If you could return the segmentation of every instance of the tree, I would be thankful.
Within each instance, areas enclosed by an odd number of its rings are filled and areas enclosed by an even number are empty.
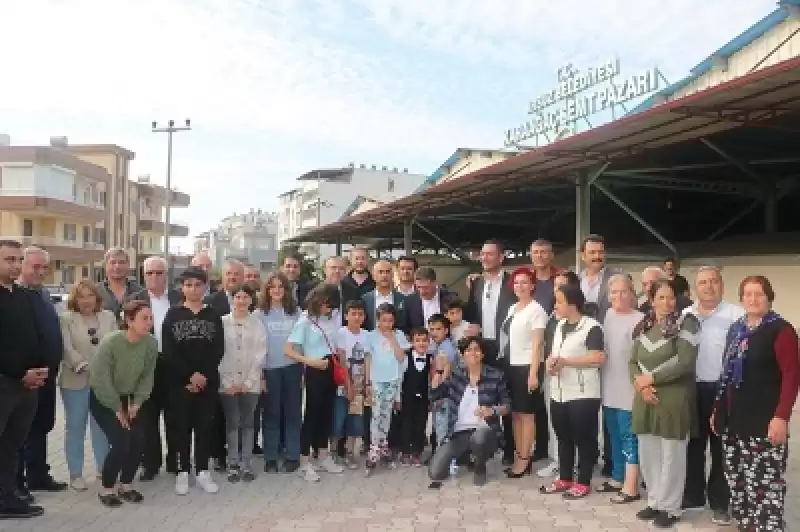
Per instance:
[[[309,282],[316,279],[314,262],[307,258],[305,254],[299,251],[299,248],[295,246],[282,246],[278,253],[278,268],[282,267],[284,260],[286,256],[294,256],[298,258],[300,262],[300,276],[299,280],[303,282]]]

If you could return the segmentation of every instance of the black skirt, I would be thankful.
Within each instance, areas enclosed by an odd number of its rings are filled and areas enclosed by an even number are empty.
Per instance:
[[[511,365],[507,371],[507,378],[509,385],[511,400],[511,408],[513,413],[533,414],[544,410],[544,398],[542,390],[542,379],[541,370],[539,373],[539,387],[532,392],[528,392],[528,378],[530,371],[530,365]]]

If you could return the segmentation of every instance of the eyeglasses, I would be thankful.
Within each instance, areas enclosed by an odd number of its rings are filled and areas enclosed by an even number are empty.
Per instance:
[[[165,274],[165,271],[161,270],[156,270],[158,271],[149,271],[145,272],[145,275],[148,276],[160,276]]]
[[[95,346],[99,344],[99,340],[96,335],[97,335],[97,329],[95,328],[90,328],[86,331],[90,337],[90,343]]]

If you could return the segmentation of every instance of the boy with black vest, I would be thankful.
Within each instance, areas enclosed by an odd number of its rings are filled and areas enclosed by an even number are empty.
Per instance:
[[[409,353],[403,379],[402,394],[401,424],[403,436],[402,440],[403,464],[407,465],[422,466],[421,455],[426,443],[426,430],[429,408],[429,391],[432,367],[432,357],[428,352],[430,339],[428,331],[421,327],[411,330],[412,349]]]

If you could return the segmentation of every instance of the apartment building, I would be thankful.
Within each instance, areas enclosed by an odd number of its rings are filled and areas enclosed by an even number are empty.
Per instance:
[[[167,201],[167,187],[151,183],[149,175],[139,176],[134,185],[138,196],[138,206],[139,207],[137,245],[140,258],[140,262],[149,256],[165,254],[164,243],[165,221],[165,212]],[[169,237],[183,238],[189,236],[189,228],[186,223],[175,217],[171,209]],[[187,208],[190,204],[190,198],[188,194],[173,189],[170,204],[172,208]]]
[[[390,202],[412,193],[426,181],[427,176],[409,173],[407,169],[400,170],[383,166],[361,164],[357,166],[352,163],[345,168],[312,170],[297,178],[299,186],[278,196],[281,208],[278,215],[280,241],[302,235],[303,231],[326,225],[350,214],[359,197],[369,198],[370,202]],[[320,259],[333,255],[336,247],[330,245],[304,244],[300,249],[310,256]]]
[[[204,251],[208,252],[215,266],[220,266],[226,259],[236,259],[248,264],[252,264],[264,272],[272,270],[277,263],[279,222],[277,214],[256,209],[251,209],[248,213],[234,214],[222,220],[217,227],[196,236],[193,245],[195,254]]]
[[[26,246],[38,246],[50,252],[52,268],[48,284],[72,284],[76,279],[94,276],[94,265],[102,261],[107,239],[103,225],[111,213],[109,193],[113,177],[103,168],[55,147],[12,146],[8,135],[0,135],[0,237],[21,241]]]

